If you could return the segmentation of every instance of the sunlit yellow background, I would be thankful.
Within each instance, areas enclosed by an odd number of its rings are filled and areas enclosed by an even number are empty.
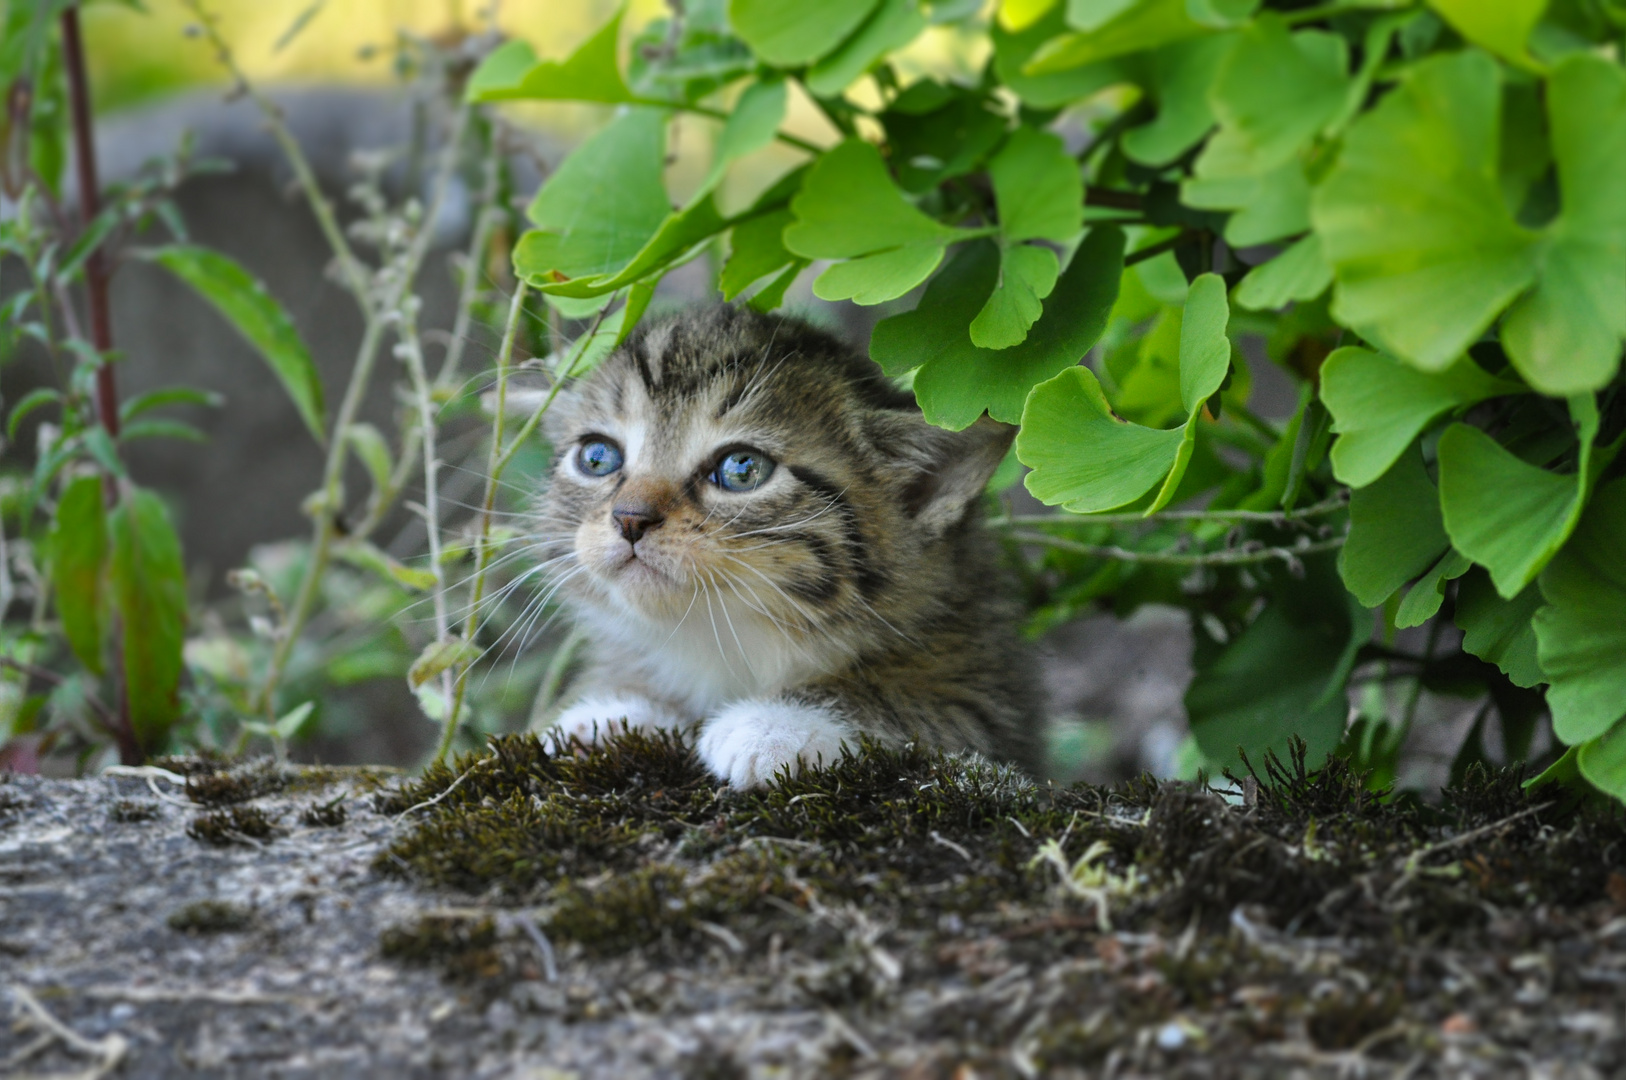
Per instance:
[[[489,29],[491,8],[504,32],[529,39],[545,55],[567,52],[617,7],[613,0],[512,0],[498,4],[483,0],[208,0],[205,7],[216,16],[221,30],[250,78],[268,83],[294,81],[385,83],[393,78],[387,54],[399,30],[427,37]],[[129,107],[184,88],[225,82],[208,45],[183,33],[196,19],[179,0],[146,0],[146,14],[112,3],[90,4],[83,16],[98,105],[105,110]],[[664,11],[662,0],[632,0],[628,22],[636,27]],[[304,28],[281,48],[277,45],[301,16],[315,9]]]

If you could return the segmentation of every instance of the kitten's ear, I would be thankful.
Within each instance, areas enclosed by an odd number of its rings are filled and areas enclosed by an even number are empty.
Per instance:
[[[1018,428],[983,417],[964,430],[955,433],[928,424],[917,414],[889,415],[882,441],[891,444],[913,466],[914,474],[903,491],[906,510],[930,536],[938,536],[962,520],[971,504],[978,499],[1012,444]]]

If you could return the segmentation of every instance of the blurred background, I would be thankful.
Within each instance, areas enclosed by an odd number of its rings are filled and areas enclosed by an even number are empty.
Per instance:
[[[128,183],[189,137],[192,157],[224,165],[182,183],[175,202],[193,240],[231,255],[258,277],[290,313],[318,363],[331,402],[346,378],[363,327],[354,306],[328,271],[331,252],[256,107],[241,95],[179,0],[145,0],[143,12],[116,2],[90,3],[83,10],[103,185]],[[165,494],[177,517],[204,626],[188,657],[196,666],[241,664],[224,624],[241,622],[249,607],[227,586],[226,572],[249,564],[272,576],[297,563],[309,528],[299,504],[319,483],[323,456],[271,374],[228,325],[183,284],[150,265],[128,259],[114,277],[113,301],[122,395],[183,383],[217,391],[223,404],[188,417],[210,437],[206,445],[149,440],[131,449],[135,478]],[[413,81],[413,40],[449,47],[496,33],[526,39],[543,58],[565,56],[619,6],[598,0],[214,0],[219,30],[248,79],[277,102],[333,201],[354,219],[347,193],[365,168],[384,166],[384,187],[396,198],[424,192],[428,176],[418,164],[439,136],[432,105]],[[1055,727],[1057,774],[1105,781],[1147,769],[1162,776],[1179,772],[1192,641],[1183,611],[1148,605],[1126,620],[1099,613],[1050,630],[1040,638]],[[360,574],[333,579],[317,654],[303,656],[294,673],[321,700],[321,711],[293,752],[304,759],[414,765],[432,748],[436,731],[406,687],[405,668],[428,635],[413,628],[427,617],[409,598]],[[514,202],[522,208],[553,165],[609,115],[604,107],[550,105],[512,108],[504,117]],[[474,197],[461,174],[434,225],[435,244],[422,273],[423,325],[430,340],[449,333],[459,291],[451,259],[468,242]],[[486,676],[475,732],[524,726],[557,636],[543,640]],[[1421,702],[1402,784],[1437,786],[1473,714],[1467,704],[1429,695]],[[978,37],[944,25],[924,34],[898,62],[904,81],[923,73],[973,79],[985,60]],[[871,309],[813,299],[810,271],[792,288],[789,307],[865,348],[874,322],[913,301]],[[455,424],[441,452],[449,467],[443,499],[455,509],[477,501],[485,453],[476,409],[461,437]],[[675,126],[668,184],[677,199],[704,174],[716,125],[696,118]],[[799,159],[777,144],[739,163],[722,192],[724,207],[742,206]],[[1256,412],[1273,419],[1292,413],[1296,390],[1256,340],[1242,343],[1252,362]],[[655,303],[672,306],[711,299],[718,259],[700,259],[667,276]],[[425,530],[410,513],[397,513],[374,538],[391,555],[404,560],[422,553]],[[23,348],[0,369],[0,390],[10,402],[43,380],[45,359]],[[361,416],[388,434],[401,408],[394,371],[381,371]],[[810,103],[793,101],[786,128],[823,145],[837,138]],[[473,326],[465,364],[476,396],[495,344],[492,334]],[[667,12],[663,0],[631,0],[625,23],[634,29]],[[5,451],[12,467],[28,467],[34,438],[27,422]],[[1072,141],[1088,138],[1088,115],[1064,116],[1059,129]],[[509,500],[522,513],[526,482],[542,465],[540,446]],[[487,286],[500,294],[511,287],[501,265],[483,268]],[[367,490],[358,464],[352,490]],[[1005,498],[1027,499],[1019,484]]]

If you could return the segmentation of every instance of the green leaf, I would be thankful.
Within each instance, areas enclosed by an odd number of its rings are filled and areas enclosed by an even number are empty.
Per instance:
[[[1184,439],[1184,429],[1160,430],[1127,423],[1114,417],[1093,371],[1076,365],[1032,389],[1016,443],[1017,458],[1032,469],[1023,482],[1031,494],[1048,505],[1061,505],[1071,512],[1090,513],[1113,510],[1135,501],[1169,476]]]
[[[1442,523],[1437,490],[1426,474],[1421,453],[1416,449],[1402,454],[1381,478],[1352,492],[1350,502],[1350,527],[1347,541],[1340,553],[1339,568],[1346,587],[1366,608],[1380,607],[1400,587],[1438,562],[1450,544]]]
[[[1140,0],[1067,0],[1065,7],[1067,24],[1080,31],[1089,32],[1097,30],[1118,18],[1142,1]]]
[[[232,259],[209,249],[184,245],[171,245],[148,251],[145,257],[167,268],[210,302],[265,359],[291,398],[305,424],[319,444],[325,441],[325,424],[323,388],[314,361],[286,312],[258,281]]]
[[[619,104],[635,101],[619,70],[616,53],[624,7],[564,61],[538,61],[529,45],[519,41],[509,42],[488,56],[470,78],[465,97],[472,102],[489,102],[513,100],[564,100]]]
[[[125,443],[144,438],[170,438],[199,443],[209,442],[206,434],[194,426],[181,421],[168,419],[155,420],[138,420],[123,426],[120,431],[119,442]]]
[[[137,740],[144,748],[159,748],[179,714],[178,694],[187,611],[185,572],[178,538],[162,501],[150,491],[131,489],[107,518],[112,553],[110,583],[121,626],[124,678],[130,716]]]
[[[1535,614],[1534,628],[1541,667],[1550,681],[1547,700],[1552,713],[1555,734],[1565,743],[1573,744],[1599,737],[1626,712],[1626,580],[1626,479],[1617,479],[1598,490],[1573,538],[1540,576],[1540,590],[1548,605]]]
[[[766,312],[774,310],[782,304],[786,291],[800,273],[810,265],[809,261],[798,259],[749,299],[748,306],[757,311]]]
[[[1199,178],[1261,176],[1293,160],[1318,132],[1342,110],[1349,88],[1347,44],[1341,36],[1317,31],[1302,31],[1292,35],[1280,18],[1265,14],[1241,31],[1234,46],[1218,65],[1209,99],[1220,128],[1194,166]]]
[[[351,539],[335,547],[335,556],[347,564],[373,573],[383,580],[415,592],[427,591],[435,586],[436,581],[434,573],[427,569],[412,567],[402,563],[368,541]]]
[[[1181,190],[1182,199],[1189,207],[1233,211],[1224,228],[1224,238],[1234,247],[1245,247],[1269,242],[1306,231],[1310,226],[1309,210],[1311,190],[1302,166],[1297,160],[1290,160],[1264,174],[1229,177],[1199,176],[1184,183]]]
[[[1466,39],[1521,67],[1533,69],[1540,67],[1530,56],[1526,46],[1531,33],[1550,0],[1428,0],[1429,5]]]
[[[733,162],[767,145],[772,142],[784,117],[788,100],[788,85],[782,77],[755,82],[745,89],[735,103],[716,142],[713,164],[692,203],[715,188]]]
[[[1049,504],[1062,503],[1072,512],[1103,512],[1135,501],[1161,481],[1161,488],[1145,511],[1148,515],[1162,509],[1175,497],[1194,452],[1202,404],[1218,390],[1230,366],[1231,351],[1226,332],[1228,313],[1224,283],[1217,275],[1204,274],[1191,286],[1181,327],[1179,350],[1179,381],[1189,418],[1180,429],[1164,430],[1127,423],[1114,416],[1092,372],[1078,367],[1036,387],[1030,396],[1017,442],[1018,458],[1035,469],[1025,480],[1031,493]],[[1079,414],[1072,423],[1065,418],[1070,408]]]
[[[1335,274],[1334,316],[1408,362],[1431,372],[1448,368],[1536,276],[1538,236],[1516,224],[1500,195],[1497,134],[1501,95],[1497,64],[1485,54],[1471,50],[1429,58],[1408,70],[1396,88],[1348,129],[1338,161],[1312,197],[1312,218]]]
[[[874,305],[900,297],[925,280],[943,259],[944,247],[940,244],[901,247],[837,263],[826,269],[814,282],[813,295],[827,301],[850,300],[861,305]]]
[[[315,709],[316,704],[315,700],[309,700],[291,709],[270,726],[270,733],[285,741],[295,737]]]
[[[1502,342],[1517,371],[1538,391],[1555,397],[1588,392],[1609,384],[1619,367],[1622,335],[1626,335],[1626,199],[1621,198],[1619,177],[1626,176],[1626,72],[1601,57],[1584,54],[1567,58],[1548,79],[1547,98],[1563,213],[1548,228],[1537,287],[1513,306],[1502,325]]]
[[[127,472],[113,440],[106,429],[98,424],[83,430],[78,439],[83,448],[96,463],[111,474],[122,479],[127,476]]]
[[[1320,238],[1312,234],[1297,241],[1270,260],[1251,269],[1239,285],[1234,297],[1238,306],[1255,311],[1279,309],[1290,302],[1310,300],[1320,295],[1332,283],[1332,270],[1325,258]]]
[[[430,642],[409,668],[408,679],[411,688],[416,689],[443,672],[455,666],[462,666],[471,663],[481,655],[481,650],[459,637]]]
[[[1019,244],[1005,248],[1001,254],[999,278],[994,290],[970,324],[969,335],[974,345],[988,349],[1005,349],[1022,342],[1043,310],[1042,301],[1052,292],[1059,274],[1059,264],[1054,252],[1046,248]]]
[[[1525,781],[1522,786],[1526,791],[1556,782],[1567,786],[1579,782],[1580,774],[1577,761],[1580,747],[1571,747],[1555,762],[1539,774]]]
[[[1083,183],[1080,169],[1059,137],[1023,126],[1012,133],[1003,148],[989,163],[988,170],[994,190],[1002,234],[1008,242],[1042,239],[1062,244],[1070,243],[1083,228]]]
[[[1454,622],[1464,633],[1463,650],[1497,666],[1516,685],[1528,688],[1538,686],[1548,680],[1538,659],[1538,641],[1531,621],[1543,604],[1543,598],[1536,584],[1531,584],[1511,599],[1503,599],[1497,592],[1488,575],[1477,569],[1464,578],[1458,588]]]
[[[1448,549],[1436,562],[1406,593],[1395,614],[1394,625],[1398,628],[1409,628],[1423,625],[1437,614],[1443,602],[1445,583],[1460,577],[1472,567],[1472,562],[1453,549]]]
[[[1077,18],[1073,12],[1084,10],[1084,5],[1074,0],[1069,6],[1069,22],[1088,29],[1055,39],[1039,49],[1023,68],[1025,75],[1049,74],[1157,47],[1212,31],[1187,15],[1186,0],[1133,0],[1127,4],[1113,0],[1110,6],[1116,16],[1103,23]]]
[[[1524,462],[1478,428],[1459,423],[1446,430],[1438,446],[1440,493],[1445,527],[1455,548],[1488,570],[1501,595],[1511,599],[1528,585],[1571,535],[1580,517],[1596,473],[1592,467],[1593,447],[1599,424],[1596,408],[1579,407],[1572,401],[1580,442],[1578,473],[1564,476]]]
[[[833,52],[819,60],[810,68],[804,81],[809,91],[817,97],[834,97],[888,54],[909,44],[926,28],[927,21],[920,13],[917,0],[880,0],[880,4],[856,32]]]
[[[810,259],[855,257],[909,245],[941,246],[968,235],[968,231],[941,224],[909,203],[894,185],[876,148],[863,140],[849,139],[826,153],[809,171],[790,207],[797,220],[784,231],[783,240],[787,250]]]
[[[1124,132],[1120,144],[1126,157],[1138,163],[1159,168],[1173,163],[1199,141],[1216,122],[1207,94],[1218,68],[1235,41],[1229,34],[1186,40],[1151,51],[1144,60],[1145,72],[1141,79],[1148,97],[1157,105],[1155,119]]]
[[[343,433],[350,447],[365,466],[371,478],[374,492],[381,493],[389,489],[394,470],[394,463],[387,441],[374,425],[366,423],[351,423]]]
[[[1580,774],[1596,787],[1619,800],[1626,801],[1626,724],[1617,724],[1605,734],[1580,746],[1576,761]]]
[[[149,391],[124,400],[120,405],[119,413],[121,421],[128,422],[153,409],[173,404],[184,404],[211,407],[218,407],[224,403],[224,397],[217,393],[192,387],[176,386]]]
[[[970,339],[967,326],[993,289],[998,271],[999,253],[993,242],[980,241],[965,245],[927,287],[916,309],[882,321],[871,335],[870,354],[889,375],[898,376],[918,367],[913,386],[927,421],[952,430],[965,429],[985,411],[994,419],[1007,423],[1020,423],[1029,391],[1036,385],[1079,362],[1102,334],[1122,277],[1123,232],[1107,225],[1089,232],[1044,303],[1044,312],[1021,344],[1000,351],[978,348]]]
[[[795,67],[809,63],[832,51],[862,23],[878,5],[879,0],[821,0],[817,3],[808,3],[803,0],[729,0],[729,20],[735,31],[762,59],[777,67]]]
[[[1064,13],[1060,6],[1051,6],[1036,22],[1021,28],[1008,29],[998,22],[990,29],[994,51],[994,70],[1001,82],[1019,97],[1023,103],[1035,108],[1054,108],[1087,97],[1112,84],[1129,80],[1130,70],[1115,59],[1049,74],[1028,75],[1023,70],[1029,60],[1039,48],[1065,30]]]
[[[1239,25],[1249,19],[1260,6],[1261,0],[1187,0],[1187,10],[1190,17],[1206,26],[1221,28]]]
[[[1468,358],[1436,374],[1425,374],[1380,353],[1346,346],[1334,351],[1321,367],[1321,396],[1333,418],[1333,431],[1339,435],[1330,455],[1336,479],[1352,487],[1363,487],[1381,476],[1418,435],[1439,417],[1496,396],[1525,392],[1522,386],[1492,378]]]
[[[719,285],[724,301],[731,301],[753,283],[791,263],[795,259],[782,243],[783,229],[794,220],[789,210],[781,210],[749,219],[733,227],[730,236],[730,254],[720,274]]]
[[[1277,589],[1260,615],[1239,635],[1219,648],[1200,634],[1195,659],[1196,672],[1184,698],[1195,741],[1211,761],[1236,764],[1238,746],[1256,761],[1267,750],[1284,755],[1292,736],[1306,740],[1312,767],[1336,746],[1343,733],[1348,714],[1346,687],[1359,645],[1366,639],[1364,613],[1348,599],[1327,556],[1306,559],[1306,578]]]
[[[998,25],[1009,31],[1016,32],[1025,29],[1035,23],[1057,5],[1060,0],[1002,0],[998,14]]]
[[[108,542],[103,482],[99,476],[78,476],[67,484],[57,504],[50,535],[51,582],[65,637],[80,662],[97,676],[103,673],[103,580]]]
[[[1229,311],[1224,280],[1216,273],[1204,273],[1192,282],[1182,317],[1179,352],[1180,360],[1180,395],[1182,404],[1187,414],[1196,414],[1210,397],[1218,391],[1230,367],[1231,347],[1227,332]]]
[[[851,138],[825,154],[810,170],[790,206],[796,221],[783,231],[783,243],[789,251],[806,258],[854,258],[830,267],[815,281],[814,294],[825,300],[851,299],[860,304],[876,304],[902,295],[923,281],[941,261],[945,244],[977,233],[940,224],[911,205],[893,183],[875,147],[861,140]]]
[[[626,111],[567,156],[536,195],[527,213],[537,228],[522,235],[512,255],[517,276],[536,285],[573,278],[613,275],[627,265],[645,246],[668,219],[671,209],[663,183],[665,113],[641,108]]]
[[[61,392],[51,387],[38,387],[25,394],[12,409],[6,424],[6,434],[8,439],[15,439],[21,422],[31,413],[39,407],[60,401],[62,397]]]
[[[708,192],[683,209],[669,214],[645,243],[623,267],[608,276],[584,277],[562,282],[553,282],[544,277],[531,283],[546,293],[583,298],[611,293],[699,254],[700,246],[728,226],[716,207],[714,193]],[[522,237],[521,247],[527,238],[537,235],[534,231]],[[515,259],[517,264],[521,255],[516,248]]]

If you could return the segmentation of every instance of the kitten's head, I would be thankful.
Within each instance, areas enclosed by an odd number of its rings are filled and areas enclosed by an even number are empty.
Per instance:
[[[896,389],[873,363],[824,333],[792,319],[712,306],[644,326],[556,405],[547,425],[557,452],[539,520],[545,556],[554,561],[554,575],[576,603],[671,626],[714,597],[787,633],[885,624],[887,613],[931,591],[926,578],[945,572],[942,540],[961,525],[1009,445],[1013,429],[987,420],[955,434],[926,424],[909,394]]]

